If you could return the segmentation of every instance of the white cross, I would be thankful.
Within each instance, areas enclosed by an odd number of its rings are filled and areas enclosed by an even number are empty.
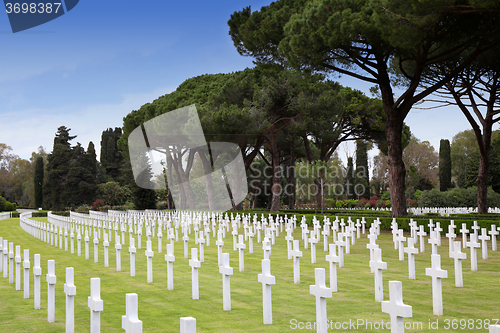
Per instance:
[[[435,230],[431,231],[429,241],[428,239],[428,243],[432,245],[432,254],[437,254],[437,247],[439,243],[439,240],[437,236],[437,232],[438,231]]]
[[[201,266],[201,262],[198,259],[197,250],[199,249],[195,248],[191,248],[191,260],[189,260],[189,265],[192,269],[192,299],[199,299],[199,292],[198,273],[198,268],[202,267]]]
[[[29,272],[30,266],[30,262],[29,249],[24,249],[24,259],[23,263],[24,273],[24,298],[29,298],[30,293]],[[0,254],[0,259],[2,256],[0,252]],[[1,243],[1,237],[0,239],[0,245]],[[0,268],[1,266],[1,260],[0,262]]]
[[[48,299],[47,305],[48,313],[48,322],[51,323],[55,321],[55,286],[57,279],[55,273],[55,260],[48,260],[48,274],[46,274],[46,279],[48,286],[48,293],[47,291]]]
[[[406,237],[403,236],[403,231],[404,230],[400,229],[398,230],[397,231],[397,235],[395,239],[398,244],[399,254],[399,259],[400,261],[404,261],[404,242],[406,241]]]
[[[431,254],[431,268],[425,268],[426,275],[432,277],[432,286],[433,308],[433,315],[443,315],[442,285],[441,280],[443,278],[447,278],[447,271],[441,269],[440,255],[436,254]]]
[[[271,244],[268,238],[269,237],[265,237],[262,243],[262,248],[264,252],[264,259],[269,259],[271,254]]]
[[[496,237],[499,233],[496,229],[496,225],[492,224],[491,226],[491,230],[487,233],[491,236],[492,244],[492,251],[497,251],[497,244]]]
[[[389,314],[391,319],[391,333],[404,333],[404,318],[412,317],[412,307],[403,303],[402,288],[402,281],[389,281],[389,291],[390,301],[382,301],[382,312]]]
[[[148,283],[152,283],[153,281],[153,275],[152,258],[154,257],[154,253],[152,250],[152,246],[151,241],[147,241],[147,250],[145,251],[145,255],[147,258],[147,281]]]
[[[488,254],[487,252],[488,248],[487,245],[487,241],[490,240],[490,236],[487,236],[486,228],[482,228],[481,231],[481,236],[478,237],[478,239],[482,241],[482,257],[483,259],[487,259],[488,258]]]
[[[21,249],[20,245],[16,245],[15,260],[15,290],[20,292],[21,288],[21,263],[22,259],[21,254]]]
[[[101,330],[101,311],[103,311],[103,302],[101,298],[101,278],[90,278],[90,296],[88,299],[88,305],[90,309],[90,333],[99,333]]]
[[[472,271],[477,271],[477,255],[476,248],[479,248],[480,246],[476,239],[476,234],[472,233],[470,235],[470,241],[465,245],[470,248],[471,268]]]
[[[429,232],[432,232],[433,231],[434,223],[433,225],[433,220],[431,219],[429,219],[428,228],[429,226]]]
[[[417,234],[419,236],[420,250],[421,253],[425,251],[425,244],[424,237],[428,234],[424,231],[424,227],[425,226],[421,225],[419,226],[419,230]]]
[[[218,240],[217,238],[216,244],[218,252],[218,266],[221,266],[222,264],[222,248],[224,244],[223,240],[222,239],[222,232],[220,229],[217,234]]]
[[[309,238],[309,243],[311,243],[311,263],[316,263],[316,244],[318,243],[318,239],[313,235],[312,234],[310,240]]]
[[[291,252],[291,245],[294,239],[291,233],[292,231],[291,227],[290,229],[285,230],[287,231],[287,236],[286,234],[285,239],[287,243],[287,251],[288,259],[289,259],[293,258],[291,256],[290,250]]]
[[[315,268],[315,285],[310,285],[310,293],[316,297],[316,313],[317,333],[326,333],[328,328],[327,321],[326,298],[332,298],[332,290],[326,287],[325,282],[325,268]]]
[[[227,311],[231,310],[231,303],[230,280],[230,276],[233,275],[233,268],[229,266],[229,253],[222,253],[222,266],[219,267],[219,273],[222,274],[223,286],[223,310]]]
[[[372,266],[374,254],[374,250],[380,247],[375,243],[376,238],[377,240],[377,235],[373,232],[374,233],[370,232],[371,233],[367,236],[370,240],[369,244],[366,245],[366,246],[370,251],[370,255],[369,266],[371,270],[372,274],[374,271],[373,266]]]
[[[40,266],[40,254],[35,254],[34,257],[34,264],[33,268],[34,280],[34,309],[40,309],[40,282],[42,271],[41,267]],[[7,242],[5,239],[4,242]],[[5,247],[5,243],[4,244],[4,249]]]
[[[121,250],[122,246],[120,242],[120,237],[118,234],[115,239],[116,261],[116,271],[121,271]]]
[[[337,292],[337,263],[339,263],[340,259],[340,258],[336,253],[336,247],[338,247],[334,244],[329,244],[329,254],[325,256],[325,260],[329,262],[330,270],[330,287],[332,290],[332,292]]]
[[[454,240],[456,237],[454,230],[455,226],[451,224],[448,227],[448,232],[445,236],[448,238],[449,246],[449,252],[452,252],[453,250],[453,244]]]
[[[460,231],[462,235],[462,244],[463,248],[466,248],[467,238],[467,233],[469,233],[469,230],[467,229],[467,225],[466,223],[462,223],[462,229],[460,229]]]
[[[192,317],[181,317],[180,320],[180,333],[196,333],[196,319]]]
[[[339,267],[344,267],[344,256],[343,249],[346,245],[346,241],[344,241],[344,234],[339,232],[337,242],[335,243],[339,248],[339,254],[340,258]]]
[[[126,293],[126,315],[122,316],[122,329],[124,329],[126,333],[142,333],[142,321],[138,319],[138,295],[135,293]]]
[[[74,297],[76,294],[76,287],[74,284],[74,267],[66,267],[66,282],[64,285],[64,292],[66,295],[66,332],[74,332]]]
[[[473,221],[473,227],[472,225],[473,232],[476,236],[476,240],[478,236],[478,231],[480,228],[477,223],[477,221]]]
[[[262,259],[262,274],[258,274],[258,282],[262,283],[263,293],[263,324],[272,324],[272,305],[271,290],[271,286],[275,284],[275,277],[271,275],[270,264],[270,259]]]
[[[291,255],[293,260],[294,283],[300,283],[300,257],[302,257],[302,251],[299,250],[299,240],[294,240],[293,243],[293,248],[290,252]]]
[[[387,268],[387,263],[382,261],[382,250],[379,248],[374,249],[374,259],[372,265],[374,272],[374,277],[375,297],[375,301],[382,302],[383,300],[383,276],[382,271]]]
[[[418,249],[414,247],[414,239],[409,237],[408,242],[408,247],[404,248],[404,252],[408,254],[409,277],[409,279],[415,279],[415,254],[419,253],[418,252]]]
[[[466,258],[466,253],[462,253],[461,251],[460,242],[455,242],[452,253],[451,251],[449,255],[449,256],[454,259],[455,277],[455,286],[458,287],[463,287],[462,270],[462,264],[461,260],[467,259]]]
[[[173,262],[175,261],[174,250],[174,245],[172,244],[167,244],[166,249],[167,254],[165,256],[165,261],[167,261],[167,289],[169,290],[173,290]]]

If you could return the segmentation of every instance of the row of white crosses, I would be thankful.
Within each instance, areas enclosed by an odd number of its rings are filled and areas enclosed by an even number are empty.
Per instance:
[[[134,293],[130,293],[126,295],[126,315],[122,316],[122,328],[129,333],[138,333],[142,332],[142,322],[138,318],[138,296]],[[74,333],[74,297],[76,294],[76,287],[74,284],[74,267],[66,267],[66,282],[64,285],[64,292],[66,295],[66,323],[65,321],[66,332]],[[103,302],[100,297],[100,278],[91,278],[91,294],[88,300],[88,306],[91,311],[90,332],[100,332],[100,314],[103,310]],[[7,253],[9,258],[8,270],[5,265],[0,265],[0,267],[4,273],[8,271],[9,282],[13,281],[15,276],[16,286],[16,290],[21,290],[21,286],[20,279],[21,275],[20,264],[20,246],[16,246],[16,256],[10,255],[14,251],[5,252],[3,247],[13,248],[13,243],[6,240],[0,237],[2,254]],[[47,321],[51,323],[55,322],[55,286],[57,282],[57,278],[55,274],[55,260],[48,260],[47,266],[48,272],[46,275],[47,287]],[[40,254],[34,254],[35,263],[33,268],[34,280],[34,309],[40,309],[40,283],[42,272],[40,265]],[[24,249],[24,259],[23,263],[24,273],[24,298],[29,298],[30,294],[29,271],[30,267],[29,254],[29,249]],[[196,320],[191,317],[184,317],[180,319],[181,333],[192,333],[196,332]],[[15,260],[16,265],[15,274],[11,258]],[[198,249],[194,248],[193,253]]]

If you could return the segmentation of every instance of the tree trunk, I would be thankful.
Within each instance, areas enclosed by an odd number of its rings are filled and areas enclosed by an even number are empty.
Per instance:
[[[395,112],[392,109],[385,112],[387,118],[385,131],[387,140],[388,150],[389,181],[392,213],[392,217],[401,217],[406,215],[405,186],[405,166],[402,157],[402,142],[403,118],[399,112]]]
[[[208,200],[209,210],[214,210],[215,208],[215,204],[214,200],[215,196],[213,187],[212,176],[212,166],[210,162],[205,155],[205,151],[203,149],[198,151],[198,155],[199,155],[202,163],[205,175],[205,182]]]
[[[487,186],[488,176],[489,162],[488,157],[481,155],[480,157],[478,175],[476,180],[477,188],[477,200],[478,214],[488,214],[487,197]]]
[[[281,183],[281,173],[282,173],[278,159],[277,155],[278,155],[276,151],[273,155],[273,172],[272,195],[270,211],[272,212],[277,211],[281,208],[280,207]]]

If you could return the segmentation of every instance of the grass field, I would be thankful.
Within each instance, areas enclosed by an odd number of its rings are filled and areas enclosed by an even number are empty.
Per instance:
[[[261,273],[262,245],[254,242],[254,254],[249,254],[245,249],[245,272],[238,272],[238,254],[234,251],[230,234],[226,237],[223,251],[229,253],[234,274],[231,278],[232,311],[222,311],[222,278],[218,271],[216,241],[211,237],[211,247],[205,247],[205,261],[199,270],[200,300],[191,300],[191,268],[184,256],[183,241],[175,242],[174,290],[169,291],[166,284],[165,237],[162,254],[157,252],[157,239],[153,239],[154,256],[153,261],[154,283],[146,283],[145,237],[141,238],[143,247],[136,254],[136,277],[129,277],[128,239],[122,251],[122,272],[115,272],[114,238],[110,246],[109,268],[104,267],[102,241],[99,245],[99,263],[93,263],[93,243],[90,247],[90,260],[85,259],[82,241],[82,257],[72,254],[32,237],[19,227],[19,219],[0,220],[0,237],[30,250],[30,261],[33,268],[33,254],[40,253],[42,260],[42,281],[41,310],[34,310],[32,267],[30,271],[30,299],[23,299],[23,291],[15,291],[15,286],[0,276],[0,332],[65,332],[65,300],[64,287],[66,267],[74,267],[77,292],[75,299],[75,332],[89,332],[90,316],[87,299],[90,294],[90,277],[101,277],[101,297],[104,302],[104,310],[101,314],[101,332],[121,332],[121,316],[125,314],[125,294],[133,292],[139,295],[139,319],[143,321],[143,332],[179,332],[179,317],[190,316],[197,318],[197,332],[267,332],[316,331],[309,329],[300,329],[298,325],[315,322],[315,297],[309,294],[309,285],[314,284],[314,267],[326,267],[327,285],[329,273],[322,242],[317,245],[317,264],[311,264],[310,249],[304,250],[301,240],[301,284],[293,284],[293,261],[287,260],[285,234],[281,233],[272,247],[271,272],[276,278],[276,284],[272,287],[273,325],[262,325],[262,286],[257,280],[257,274]],[[426,243],[426,252],[416,255],[416,280],[408,280],[408,261],[399,261],[390,233],[382,232],[377,241],[382,249],[383,258],[389,268],[384,271],[384,299],[389,300],[388,280],[398,280],[403,282],[403,302],[413,307],[413,317],[405,320],[412,327],[405,332],[486,332],[484,324],[500,317],[500,252],[489,251],[489,259],[483,261],[478,250],[478,272],[470,271],[470,258],[463,261],[464,288],[455,288],[453,259],[448,258],[448,241],[444,237],[438,251],[442,255],[441,266],[448,271],[448,278],[443,280],[444,316],[432,315],[431,278],[425,275],[425,268],[430,266],[430,246]],[[338,290],[327,302],[328,319],[333,323],[332,332],[380,332],[379,323],[389,321],[389,315],[381,312],[381,304],[374,300],[374,278],[368,266],[369,254],[366,235],[362,235],[351,248],[351,253],[345,255],[345,268],[338,268]],[[47,320],[47,284],[45,278],[49,258],[56,261],[56,322],[49,324]],[[347,323],[371,322],[372,328],[348,326]],[[300,240],[300,227],[292,236]],[[194,234],[190,234],[189,245],[194,246]],[[46,221],[45,217],[32,219]]]

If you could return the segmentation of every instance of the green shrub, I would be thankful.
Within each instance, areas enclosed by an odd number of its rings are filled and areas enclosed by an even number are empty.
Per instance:
[[[5,210],[5,207],[7,202],[5,198],[1,196],[0,197],[0,212]]]
[[[13,203],[6,201],[5,207],[4,210],[7,211],[14,211],[15,209],[15,205]]]
[[[437,189],[433,189],[429,191],[423,191],[418,202],[419,207],[477,207],[477,187],[470,187],[468,188],[454,188],[447,190],[449,191],[442,192]],[[487,201],[488,207],[500,207],[500,194],[493,191],[489,186],[487,194]]]
[[[382,194],[381,199],[384,200],[390,200],[390,191],[386,191]]]

